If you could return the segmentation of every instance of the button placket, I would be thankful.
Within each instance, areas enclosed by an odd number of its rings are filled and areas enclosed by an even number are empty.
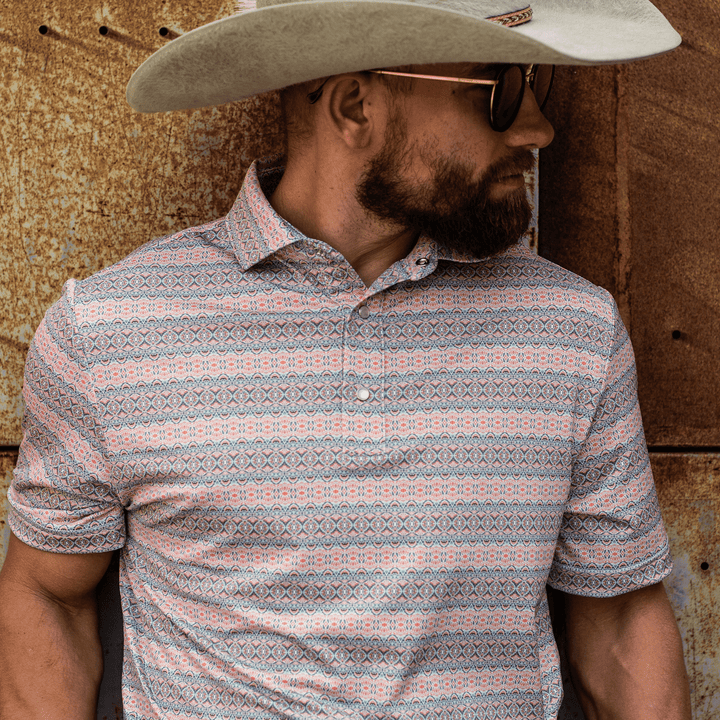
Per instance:
[[[343,439],[345,446],[349,448],[348,458],[350,465],[365,464],[384,452],[385,432],[384,408],[385,402],[383,395],[385,360],[384,335],[382,322],[381,303],[380,297],[376,295],[351,310],[346,325],[345,350],[343,354],[344,375],[346,384],[344,408]]]

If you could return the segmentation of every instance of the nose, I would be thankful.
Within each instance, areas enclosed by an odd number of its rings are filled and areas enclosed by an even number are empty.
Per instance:
[[[510,147],[544,148],[552,142],[555,133],[553,127],[540,110],[533,92],[526,86],[521,106],[516,119],[509,129],[504,132],[506,144]]]

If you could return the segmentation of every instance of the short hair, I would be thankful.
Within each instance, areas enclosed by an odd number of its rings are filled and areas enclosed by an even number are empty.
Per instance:
[[[331,76],[327,76],[288,86],[280,90],[280,100],[285,129],[288,158],[293,154],[301,150],[303,143],[313,135],[313,115],[314,105],[308,100],[308,95],[319,89]],[[395,99],[408,94],[413,90],[414,79],[394,76],[378,75],[379,80],[386,86],[391,97]],[[391,69],[402,72],[408,72],[412,71],[412,66],[401,66]]]
[[[320,87],[328,78],[320,78],[285,87],[280,90],[280,103],[285,126],[286,142],[288,157],[297,150],[299,145],[305,141],[312,135],[313,127],[312,106],[309,101],[307,95]]]

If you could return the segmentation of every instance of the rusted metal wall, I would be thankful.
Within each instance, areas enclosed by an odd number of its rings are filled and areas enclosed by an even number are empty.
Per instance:
[[[553,145],[544,151],[541,184],[541,253],[609,289],[615,296],[634,343],[639,371],[639,390],[648,443],[652,446],[711,448],[720,446],[720,361],[720,252],[718,248],[720,221],[720,47],[720,10],[715,0],[686,3],[679,0],[655,0],[685,38],[681,47],[668,55],[624,66],[561,69],[549,112],[559,132]]]
[[[47,307],[58,298],[67,277],[84,277],[118,260],[149,239],[225,214],[233,200],[246,168],[254,158],[280,148],[281,136],[276,98],[270,96],[213,109],[146,116],[133,112],[124,100],[125,86],[133,70],[154,50],[171,40],[158,34],[161,26],[176,34],[234,12],[234,0],[116,0],[112,2],[78,2],[59,0],[31,3],[15,0],[0,5],[0,211],[4,222],[0,260],[0,445],[16,445],[20,439],[22,369],[28,345]],[[39,31],[41,25],[50,30],[43,36]],[[101,26],[110,29],[104,36],[99,33]]]
[[[715,0],[654,0],[684,37],[682,47],[669,55],[625,66],[559,69],[549,115],[558,132],[554,144],[543,152],[540,185],[540,253],[612,291],[630,331],[637,358],[641,407],[659,495],[675,561],[674,571],[666,583],[681,628],[691,682],[694,719],[703,720],[720,717],[720,584],[719,474],[720,470],[720,154],[720,11]]]
[[[720,591],[720,528],[717,521],[720,516],[720,453],[655,453],[653,457],[653,468],[676,567],[666,583],[681,629],[691,683],[694,714],[695,720],[708,720],[720,717]]]
[[[677,566],[667,584],[680,623],[692,682],[695,720],[717,718],[720,693],[720,626],[714,604],[720,601],[718,582],[718,489],[720,425],[717,389],[720,379],[720,306],[717,191],[720,176],[720,80],[717,43],[720,15],[713,1],[658,0],[658,4],[685,37],[684,47],[668,56],[623,67],[561,68],[549,112],[558,132],[555,143],[541,154],[540,253],[608,288],[615,295],[636,347],[642,407],[662,506]],[[119,259],[148,239],[222,215],[230,206],[250,160],[281,148],[277,98],[269,96],[220,108],[151,116],[136,115],[124,103],[124,87],[134,67],[171,37],[234,11],[234,0],[158,0],[73,3],[67,0],[29,4],[14,0],[0,7],[0,206],[4,222],[0,263],[0,563],[7,539],[3,507],[20,437],[22,367],[29,342],[47,307],[57,298],[67,277],[83,277]],[[120,656],[116,576],[110,571],[100,590],[107,668]],[[110,670],[103,684],[98,718],[119,718],[117,677]],[[581,717],[569,687],[565,719]]]

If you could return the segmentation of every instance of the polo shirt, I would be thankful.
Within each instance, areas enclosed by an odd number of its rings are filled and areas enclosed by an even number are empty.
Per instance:
[[[37,331],[26,364],[24,437],[10,495],[9,527],[25,544],[54,553],[89,553],[120,549],[120,587],[124,620],[123,702],[126,719],[378,720],[556,718],[562,694],[558,654],[549,619],[546,584],[565,592],[602,598],[659,582],[672,568],[641,427],[633,349],[609,293],[519,246],[484,260],[458,255],[422,235],[412,251],[367,288],[339,251],[301,233],[276,214],[267,200],[283,173],[280,165],[254,163],[228,216],[151,242],[85,281],[69,281]]]

